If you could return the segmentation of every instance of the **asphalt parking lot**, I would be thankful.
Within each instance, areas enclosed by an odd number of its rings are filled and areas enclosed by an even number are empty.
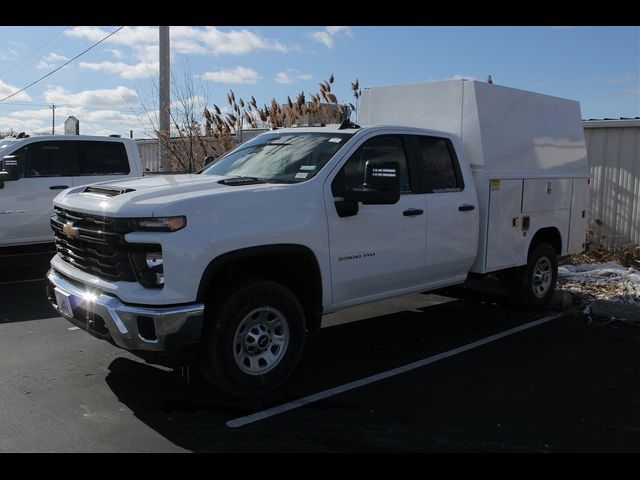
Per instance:
[[[570,312],[549,320],[558,313],[552,310],[533,315],[508,308],[495,299],[477,295],[413,296],[325,319],[328,327],[310,339],[297,373],[278,395],[262,401],[237,400],[208,387],[198,374],[153,366],[74,327],[48,307],[43,289],[48,256],[34,256],[0,269],[0,452],[545,452],[640,451],[640,329],[620,323],[602,325]],[[411,370],[296,406],[296,400],[434,357]],[[493,335],[532,325],[527,329],[490,341]],[[368,320],[345,323],[349,316]],[[283,405],[292,409],[278,413]]]

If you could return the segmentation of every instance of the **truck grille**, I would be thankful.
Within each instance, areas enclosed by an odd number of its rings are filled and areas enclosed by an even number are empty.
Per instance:
[[[128,253],[132,250],[132,245],[125,244],[124,235],[132,231],[126,219],[111,218],[85,214],[55,207],[54,211],[55,215],[51,219],[51,225],[54,232],[56,249],[61,258],[68,263],[79,269],[104,279],[116,281],[137,281],[134,273]]]

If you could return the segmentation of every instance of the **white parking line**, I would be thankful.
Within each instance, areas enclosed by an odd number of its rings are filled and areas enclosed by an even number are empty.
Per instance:
[[[227,427],[237,428],[289,411],[320,400],[333,396],[394,376],[413,370],[487,344],[522,331],[541,325],[565,315],[561,313],[527,323],[505,331],[442,353],[384,372],[314,394],[271,408],[226,422]]]
[[[40,278],[38,279],[21,280],[15,281],[10,281],[0,282],[0,285],[17,284],[22,283],[37,282],[45,280],[45,278]]]

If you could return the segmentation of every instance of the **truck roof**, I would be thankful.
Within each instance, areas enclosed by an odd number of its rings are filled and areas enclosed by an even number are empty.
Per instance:
[[[132,141],[130,138],[102,136],[80,135],[37,135],[35,136],[31,136],[20,138],[12,138],[12,137],[1,139],[3,141],[31,141],[36,140],[40,141],[59,140],[78,140],[101,141],[115,141],[119,142],[126,141]]]

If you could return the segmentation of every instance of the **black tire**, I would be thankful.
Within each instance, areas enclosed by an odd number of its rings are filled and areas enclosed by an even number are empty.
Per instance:
[[[549,243],[542,242],[532,246],[528,258],[527,265],[514,271],[514,273],[511,284],[511,303],[515,306],[529,310],[535,311],[544,308],[549,302],[554,293],[557,279],[558,265],[557,255],[555,250]],[[545,271],[550,275],[550,282],[540,279],[538,270]],[[545,270],[545,259],[549,268]]]
[[[199,356],[199,365],[204,376],[217,387],[230,394],[242,397],[262,397],[272,392],[288,379],[294,370],[301,356],[306,336],[304,312],[296,296],[286,287],[274,281],[253,278],[238,281],[210,300],[206,307],[202,341]],[[286,345],[276,345],[272,338],[288,338]],[[261,346],[266,349],[262,351],[258,345],[266,337],[270,338]],[[276,357],[271,366],[264,358]]]

